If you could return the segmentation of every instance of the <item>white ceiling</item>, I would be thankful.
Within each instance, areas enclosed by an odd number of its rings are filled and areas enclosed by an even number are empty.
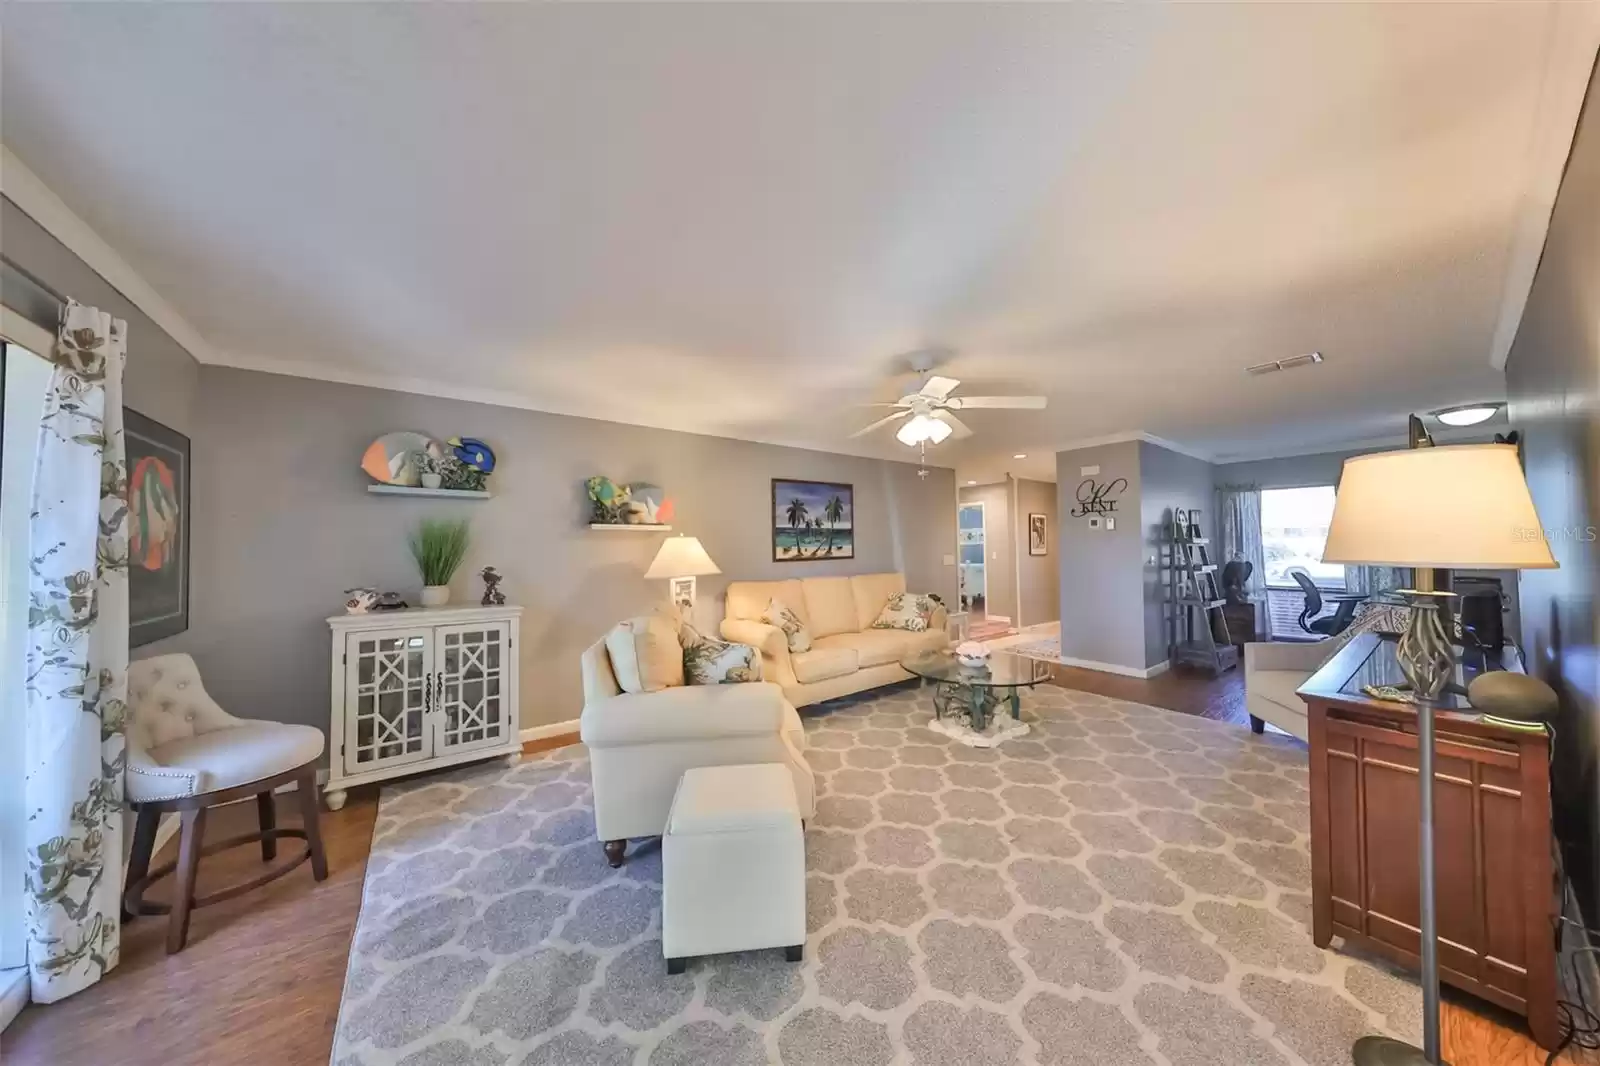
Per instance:
[[[1067,6],[907,5],[6,5],[0,137],[206,340],[203,359],[721,435],[908,458],[888,433],[853,443],[846,434],[873,416],[851,404],[899,394],[897,353],[938,344],[956,353],[940,368],[971,392],[1042,391],[1051,399],[1045,412],[972,412],[973,439],[930,450],[930,460],[985,481],[1004,469],[1053,477],[1053,449],[1075,441],[1143,431],[1213,458],[1299,450],[1402,433],[1407,411],[1503,395],[1502,360],[1533,270],[1600,30],[1595,5],[1517,4]],[[1243,366],[1318,349],[1327,361],[1313,369],[1247,379]]]

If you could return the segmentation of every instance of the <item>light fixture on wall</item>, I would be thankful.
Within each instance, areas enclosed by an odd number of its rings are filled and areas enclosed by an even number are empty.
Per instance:
[[[669,596],[673,603],[686,610],[694,608],[696,594],[696,576],[721,574],[721,572],[697,538],[681,535],[665,539],[645,575],[646,579],[666,579],[670,581]]]
[[[1445,408],[1432,412],[1433,416],[1445,425],[1456,427],[1465,427],[1479,424],[1493,418],[1504,405],[1500,403],[1476,403]]]
[[[936,444],[940,443],[951,435],[953,431],[952,427],[941,419],[921,413],[915,415],[903,424],[897,432],[895,437],[901,442],[909,446],[915,446],[924,442]]]

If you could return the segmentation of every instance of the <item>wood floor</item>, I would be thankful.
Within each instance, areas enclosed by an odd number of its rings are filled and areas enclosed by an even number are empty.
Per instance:
[[[325,1066],[329,1060],[350,943],[356,920],[376,809],[376,789],[353,790],[344,810],[322,814],[331,877],[316,886],[306,866],[254,893],[194,913],[188,949],[173,958],[164,955],[164,918],[140,918],[125,929],[120,966],[99,985],[50,1007],[29,1006],[0,1038],[0,1060],[11,1066]],[[1217,680],[1168,674],[1146,681],[1062,667],[1056,684],[1243,724],[1243,686],[1237,670]],[[1444,1050],[1452,1066],[1542,1066],[1545,1058],[1513,1018],[1480,1004],[1444,1006]],[[259,869],[259,851],[246,847],[208,858],[202,865],[202,890]],[[218,838],[253,827],[254,805],[240,804],[217,811],[208,829]],[[564,736],[539,743],[538,747],[556,747],[576,739]]]

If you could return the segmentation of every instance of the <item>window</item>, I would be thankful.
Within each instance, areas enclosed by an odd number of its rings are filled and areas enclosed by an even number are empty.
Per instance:
[[[1267,586],[1298,588],[1288,571],[1294,567],[1304,568],[1320,588],[1342,589],[1344,585],[1344,569],[1342,565],[1321,563],[1334,507],[1335,491],[1333,485],[1301,488],[1266,490],[1261,492],[1261,516],[1263,548]]]
[[[25,853],[23,829],[25,823],[23,714],[28,564],[28,527],[39,422],[50,373],[47,362],[25,348],[0,340],[0,519],[0,813],[0,1029],[21,1005],[15,982],[25,961],[24,921]],[[7,317],[7,332],[16,328]]]

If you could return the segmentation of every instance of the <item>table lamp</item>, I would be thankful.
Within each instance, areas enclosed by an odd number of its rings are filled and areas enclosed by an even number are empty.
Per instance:
[[[1440,1066],[1439,1001],[1434,854],[1434,715],[1437,698],[1455,669],[1454,648],[1439,618],[1443,593],[1434,592],[1433,569],[1546,569],[1558,566],[1550,552],[1513,444],[1425,446],[1346,459],[1323,557],[1323,562],[1413,568],[1416,588],[1400,591],[1411,607],[1409,624],[1397,647],[1397,660],[1415,696],[1418,719],[1420,934],[1424,1008],[1422,1049],[1389,1038],[1368,1036],[1356,1042],[1351,1055],[1356,1066]]]
[[[666,579],[670,581],[669,598],[676,605],[685,610],[693,609],[696,595],[696,576],[715,575],[721,572],[696,537],[680,535],[665,539],[645,575],[646,579]]]

